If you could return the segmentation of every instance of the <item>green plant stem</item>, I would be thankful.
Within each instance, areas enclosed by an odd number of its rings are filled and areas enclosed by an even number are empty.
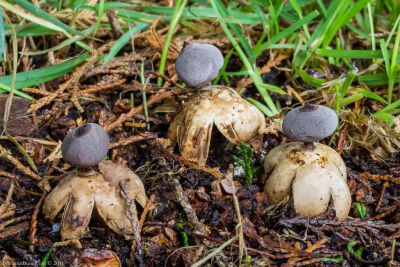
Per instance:
[[[388,94],[388,103],[390,104],[392,100],[392,96],[396,75],[397,74],[395,70],[396,65],[397,55],[399,47],[400,41],[400,25],[399,23],[397,33],[394,46],[393,48],[393,52],[391,61],[389,77]]]
[[[2,10],[5,18],[10,23],[13,34],[12,35],[13,60],[12,77],[11,87],[9,93],[4,112],[3,125],[3,130],[0,136],[4,134],[6,132],[7,124],[9,118],[10,112],[11,107],[14,94],[16,80],[16,76],[18,63],[18,46],[17,37],[15,29],[12,24],[12,22],[7,14],[4,10]]]
[[[216,1],[218,0],[211,0],[211,4],[216,12],[218,20],[219,20],[222,28],[224,29],[225,33],[235,49],[248,72],[249,76],[253,79],[255,85],[258,90],[266,103],[269,109],[269,113],[274,115],[278,113],[277,109],[274,103],[265,88],[262,80],[257,68],[253,68],[250,63],[242,49],[237,42],[229,30],[227,25],[224,21],[217,6]]]
[[[168,31],[165,43],[163,49],[161,58],[160,63],[159,72],[160,74],[164,74],[167,57],[170,45],[176,26],[178,23],[184,9],[187,4],[188,0],[177,0],[175,4],[174,12],[173,13]],[[162,78],[158,77],[157,81],[157,85],[160,86],[162,85]]]

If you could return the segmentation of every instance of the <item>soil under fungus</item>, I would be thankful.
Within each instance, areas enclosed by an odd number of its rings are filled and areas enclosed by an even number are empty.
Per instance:
[[[385,83],[387,58],[380,60],[381,38],[386,38],[389,61],[399,31],[391,31],[399,11],[387,12],[392,0],[379,7],[374,1],[343,2],[327,21],[325,15],[338,1],[309,1],[296,10],[291,7],[296,1],[284,1],[268,6],[249,6],[260,1],[212,1],[173,1],[188,4],[186,8],[171,10],[171,1],[153,1],[117,4],[106,0],[103,11],[101,1],[89,1],[84,5],[71,7],[66,1],[17,1],[20,6],[1,3],[5,24],[4,67],[0,71],[2,90],[11,88],[14,45],[18,59],[15,93],[33,96],[36,101],[15,101],[10,110],[10,136],[0,136],[0,263],[39,265],[48,254],[48,264],[63,266],[115,265],[128,266],[190,266],[202,260],[204,266],[399,266],[400,245],[393,241],[400,239],[400,174],[398,109],[392,109],[383,114],[377,113],[387,107],[388,89]],[[268,117],[246,100],[265,104],[270,101],[279,112]],[[53,17],[73,39],[62,32],[47,31],[43,26],[53,25]],[[248,159],[236,149],[237,145],[255,148],[254,156]],[[259,20],[260,10],[266,14],[267,22],[272,22],[274,7],[278,18],[266,29]],[[42,10],[52,17],[38,28],[37,20],[28,20],[43,15]],[[345,23],[330,43],[326,41],[340,21]],[[247,185],[246,168],[255,170],[251,185]],[[398,103],[396,81],[393,90],[392,103]],[[175,15],[180,16],[173,29],[170,23]],[[17,43],[13,41],[11,25],[16,29]],[[131,41],[120,47],[130,34],[135,34]],[[232,156],[247,162],[244,168]],[[262,84],[258,71],[269,85]],[[381,119],[395,119],[393,125]],[[97,20],[97,14],[105,14],[101,20]],[[278,124],[287,113],[282,127]],[[234,39],[225,34],[230,29]],[[350,69],[356,74],[353,81]]]

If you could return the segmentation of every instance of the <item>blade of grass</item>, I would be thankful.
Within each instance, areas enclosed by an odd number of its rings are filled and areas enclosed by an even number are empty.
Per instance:
[[[274,36],[268,41],[264,43],[254,52],[256,57],[260,55],[264,50],[268,49],[272,45],[277,43],[291,34],[300,28],[307,23],[315,18],[319,15],[318,11],[314,10],[314,11],[310,13],[284,30],[282,31],[278,34]]]
[[[388,84],[389,81],[387,73],[380,73],[378,74],[367,74],[359,76],[358,80],[364,83],[369,86],[377,86],[384,85]],[[395,83],[399,83],[400,81],[400,76],[397,76],[394,80]]]
[[[15,89],[17,90],[23,88],[32,86],[50,81],[60,77],[70,71],[75,67],[79,65],[85,61],[89,57],[89,53],[84,53],[78,57],[53,66],[37,69],[25,72],[21,72],[16,74],[16,78]],[[0,83],[6,86],[10,86],[12,82],[12,75],[8,75],[0,78]],[[8,91],[6,88],[4,91]]]
[[[177,0],[175,5],[174,12],[172,16],[166,39],[164,45],[160,62],[159,73],[163,75],[164,74],[166,61],[170,45],[176,26],[178,23],[184,9],[188,1],[189,0]],[[157,83],[160,87],[162,83],[162,78],[158,77]]]
[[[13,137],[7,132],[5,132],[5,134],[9,141],[10,141],[16,146],[18,150],[25,158],[32,169],[36,172],[38,172],[38,170],[33,160],[32,159],[22,146],[16,141],[14,137]]]
[[[400,43],[400,24],[399,24],[395,41],[393,49],[393,55],[392,53],[391,63],[389,71],[389,76],[388,95],[388,102],[391,103],[392,99],[392,97],[393,89],[397,74],[396,70],[397,56]]]
[[[38,16],[30,14],[32,13],[27,13],[10,4],[9,3],[4,1],[0,1],[0,6],[21,17],[32,22],[47,28],[58,32],[62,32],[64,34],[69,38],[71,38],[72,37],[70,33],[62,27],[59,26],[53,23],[52,21],[48,20],[48,16],[46,16],[46,19],[42,18],[43,12],[35,12],[40,15]],[[89,47],[85,44],[81,42],[78,41],[77,44],[83,48],[89,51]],[[77,32],[80,34],[82,33]]]
[[[5,47],[5,38],[4,27],[4,23],[2,13],[2,9],[0,9],[0,62],[3,61],[3,54]]]
[[[354,80],[356,76],[353,72],[349,72],[351,73],[348,73],[345,80],[339,90],[339,93],[340,97],[344,97],[347,93],[348,89],[350,88],[351,84]]]
[[[352,1],[344,0],[348,3],[343,6],[343,8],[344,14],[339,15],[332,25],[327,31],[325,37],[323,38],[323,42],[322,47],[324,48],[328,46],[333,38],[341,27],[342,27],[346,24],[358,13],[372,0],[360,0],[358,1],[348,9],[346,9],[347,5]]]
[[[372,46],[372,50],[376,50],[375,38],[374,27],[373,15],[371,9],[371,5],[369,2],[367,5],[368,12],[368,16],[370,31]]]
[[[232,23],[227,23],[231,29],[233,33],[238,39],[251,64],[255,64],[255,56],[251,47],[243,32],[241,28],[238,24]],[[225,18],[232,17],[228,10],[224,8],[220,8],[219,11],[221,16],[225,21]]]
[[[222,3],[218,0],[211,0],[211,3],[217,15],[217,17],[226,35],[230,41],[237,52],[240,58],[248,72],[250,77],[252,78],[256,87],[266,103],[270,111],[270,113],[274,115],[278,113],[275,105],[264,86],[262,88],[263,82],[258,72],[258,69],[253,67],[248,60],[245,54],[240,46],[229,30],[227,25],[223,19],[220,13],[220,9],[224,9],[225,8]]]
[[[265,106],[265,105],[254,99],[250,98],[247,99],[247,100],[256,107],[267,116],[270,117],[275,115]]]
[[[30,12],[38,17],[46,20],[59,27],[63,29],[67,32],[69,32],[76,35],[81,35],[81,33],[77,30],[63,23],[57,19],[50,15],[50,14],[43,10],[26,0],[14,0],[18,5]]]
[[[289,0],[289,1],[293,7],[293,8],[298,15],[301,20],[303,17],[301,9],[297,1],[298,0]],[[310,34],[308,29],[307,24],[303,24],[303,26],[302,26],[304,31],[307,38],[308,39],[310,38]]]
[[[1,134],[0,135],[2,135],[7,132],[6,131],[8,121],[10,113],[13,98],[15,89],[16,77],[17,70],[18,66],[18,42],[17,38],[16,33],[13,27],[12,28],[13,33],[12,38],[12,50],[13,54],[12,75],[11,86],[4,110],[3,125],[3,130]],[[11,23],[11,19],[9,17],[6,12],[4,12],[4,16],[6,20],[10,23]]]
[[[340,58],[365,59],[368,59],[383,58],[382,51],[362,50],[341,50],[323,49],[319,49],[315,51],[317,56]],[[388,50],[389,57],[393,54],[393,50]]]
[[[104,13],[104,0],[100,0],[100,1],[97,7],[97,17],[96,21],[95,28],[93,35],[94,37],[96,34],[96,33],[98,30],[100,26],[101,20]]]
[[[22,97],[23,97],[29,100],[34,100],[34,98],[27,94],[18,90],[16,90],[15,89],[14,94],[19,96]],[[11,87],[8,86],[0,83],[0,93],[8,92],[8,94],[11,90]]]
[[[103,61],[103,65],[107,64],[111,59],[115,57],[115,56],[125,45],[135,34],[143,30],[148,28],[149,24],[147,23],[140,23],[122,35],[113,45],[110,49],[110,50],[109,54],[105,57]]]
[[[82,32],[82,34],[73,36],[72,38],[67,39],[59,44],[51,48],[45,50],[34,52],[23,52],[23,55],[28,55],[32,56],[37,55],[46,54],[51,51],[55,51],[67,46],[68,46],[76,42],[85,38],[94,30],[94,26],[92,26]]]

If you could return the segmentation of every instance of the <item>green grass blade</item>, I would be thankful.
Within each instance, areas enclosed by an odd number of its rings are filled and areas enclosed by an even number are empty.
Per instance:
[[[4,26],[4,22],[2,14],[2,10],[0,8],[0,62],[3,61],[3,54],[5,47],[5,39]]]
[[[347,93],[347,92],[356,76],[353,72],[349,72],[351,73],[348,73],[345,80],[339,90],[339,95],[340,97],[344,97]]]
[[[382,51],[362,50],[343,50],[323,49],[319,49],[317,50],[316,51],[316,55],[325,57],[342,58],[363,59],[370,59],[383,58],[383,56]],[[388,55],[390,56],[393,54],[393,50],[388,50]]]
[[[15,89],[14,94],[19,96],[22,97],[23,97],[29,100],[34,100],[34,98],[27,94],[23,92],[16,90]],[[11,91],[11,87],[3,84],[1,82],[0,85],[0,93],[5,93],[3,92],[10,93]]]
[[[387,74],[388,76],[390,72],[390,61],[388,52],[386,44],[384,40],[382,39],[380,39],[380,49],[381,47],[382,54],[384,61]]]
[[[240,58],[248,72],[250,77],[252,78],[257,89],[263,98],[266,103],[272,114],[277,114],[278,112],[274,103],[270,97],[267,91],[263,86],[264,84],[259,73],[257,67],[253,68],[242,49],[232,34],[229,30],[227,25],[223,19],[220,13],[219,7],[225,8],[219,0],[211,0],[211,3],[217,15],[219,21],[226,35],[237,52]]]
[[[14,0],[16,3],[26,10],[39,17],[48,21],[62,29],[73,34],[77,35],[81,35],[81,33],[77,30],[63,23],[57,19],[50,15],[50,14],[43,10],[26,0]]]
[[[250,98],[246,99],[252,104],[255,106],[262,112],[267,116],[270,117],[275,115],[265,106],[265,105],[254,99]]]
[[[346,0],[335,0],[331,1],[327,10],[326,11],[326,15],[325,17],[321,19],[313,33],[310,38],[307,45],[310,47],[313,47],[318,48],[319,45],[323,40],[324,31],[330,27],[330,26],[336,18],[338,13],[340,9],[340,6],[343,5]]]
[[[89,28],[82,32],[82,34],[73,36],[72,38],[67,39],[59,44],[49,49],[44,50],[35,52],[25,52],[22,54],[32,56],[37,55],[46,54],[51,51],[55,51],[72,44],[85,38],[94,30],[94,26],[89,27]]]
[[[309,75],[308,74],[306,71],[299,69],[296,67],[295,66],[295,70],[298,75],[302,78],[302,80],[308,84],[313,86],[317,88],[321,87],[324,82],[326,81],[325,79],[315,78]]]
[[[381,102],[382,103],[387,105],[388,103],[384,98],[370,91],[363,89],[360,91],[363,96],[367,98],[373,99]]]
[[[385,85],[389,83],[388,75],[385,73],[380,73],[378,74],[367,74],[359,76],[358,80],[364,83],[369,86],[378,86]],[[400,76],[396,76],[394,80],[395,83],[399,83],[400,81]]]
[[[89,57],[89,53],[84,53],[78,57],[53,66],[37,69],[32,70],[30,71],[17,73],[16,80],[15,89],[19,89],[29,87],[50,81],[62,76],[70,71],[75,67],[79,65],[85,61]],[[0,83],[6,86],[10,86],[12,79],[12,75],[8,75],[0,78]]]
[[[272,45],[277,43],[291,34],[300,28],[304,25],[309,22],[315,18],[319,15],[318,11],[314,10],[314,11],[310,13],[284,30],[282,31],[278,34],[274,36],[268,41],[267,41],[258,48],[255,52],[255,56],[257,56],[261,54],[264,50],[268,49]]]
[[[101,20],[104,13],[104,0],[100,0],[97,11],[97,17],[95,26],[95,30],[94,35],[95,35],[100,26]]]
[[[322,47],[324,48],[328,46],[333,38],[341,27],[342,27],[346,24],[358,13],[372,0],[359,0],[346,11],[345,14],[338,16],[338,17],[329,29],[323,41],[323,43]],[[350,2],[351,1],[345,0],[346,1]]]
[[[188,0],[177,0],[175,4],[174,13],[173,13],[169,28],[167,34],[166,41],[165,41],[160,61],[159,74],[164,74],[167,57],[170,45],[176,26],[178,23],[184,9],[187,4]],[[162,83],[162,78],[158,77],[157,83],[160,87]]]
[[[115,57],[115,56],[131,38],[137,33],[147,28],[148,28],[149,24],[147,23],[140,23],[122,35],[114,44],[111,48],[109,54],[104,58],[103,65],[107,64],[111,59]]]
[[[40,267],[46,267],[47,265],[47,263],[53,250],[54,250],[54,245],[52,245],[49,250],[46,254],[45,256],[41,262],[41,263]]]
[[[35,23],[55,31],[64,33],[64,34],[68,35],[67,31],[49,21],[39,17],[31,15],[30,13],[26,13],[5,1],[0,1],[0,6],[1,6],[11,12],[19,16]]]

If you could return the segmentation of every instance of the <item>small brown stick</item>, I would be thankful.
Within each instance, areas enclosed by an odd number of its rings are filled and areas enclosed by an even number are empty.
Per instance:
[[[31,252],[34,252],[34,249],[36,240],[35,236],[37,229],[37,217],[40,209],[47,194],[47,192],[44,192],[36,205],[32,215],[30,230],[30,234],[29,239],[30,242],[29,249]]]
[[[128,188],[125,180],[120,181],[120,193],[125,202],[127,208],[126,212],[126,216],[127,216],[131,223],[132,231],[133,231],[134,241],[132,242],[131,251],[131,256],[132,260],[133,260],[135,253],[136,247],[137,249],[137,255],[136,259],[138,260],[139,264],[139,266],[146,266],[144,265],[143,256],[143,251],[141,242],[140,227],[139,222],[137,218],[137,212],[136,207],[134,202],[135,200],[130,198],[128,194]]]
[[[108,89],[117,88],[125,84],[126,80],[125,78],[119,80],[114,82],[101,84],[97,84],[93,86],[91,86],[80,91],[84,94],[89,93],[93,93]]]
[[[175,194],[179,202],[186,214],[188,220],[195,228],[195,230],[202,234],[206,235],[208,234],[205,229],[203,224],[201,223],[192,207],[189,202],[183,189],[178,179],[175,179],[171,177],[169,177],[169,181],[173,186],[175,190]],[[209,242],[202,242],[208,247],[212,246],[213,245]]]
[[[169,83],[174,85],[175,86],[180,89],[184,89],[186,88],[174,80],[172,79],[171,79],[165,75],[158,72],[152,71],[151,72],[147,72],[145,73],[154,74],[156,76],[160,77],[167,82],[169,82]]]
[[[115,128],[122,126],[122,122],[123,124],[124,122],[132,119],[134,115],[138,113],[143,111],[144,107],[143,104],[139,106],[131,109],[128,113],[121,114],[119,118],[117,120],[110,124],[105,127],[106,132],[110,132],[111,131]],[[166,91],[166,92],[159,93],[151,97],[147,102],[147,106],[150,107],[154,104],[160,102],[165,99],[171,97],[174,93],[170,91]]]
[[[139,223],[139,227],[140,231],[141,231],[147,214],[151,208],[156,196],[155,194],[152,194],[147,201],[141,216]]]
[[[30,224],[29,222],[24,222],[13,226],[8,227],[8,228],[4,230],[6,231],[0,232],[0,240],[10,236],[14,236],[22,232],[25,232],[29,230]]]
[[[53,245],[53,247],[59,247],[63,246],[72,245],[77,249],[79,250],[82,249],[82,245],[78,239],[70,239],[72,240],[68,240],[60,242],[55,242]]]
[[[338,154],[341,155],[343,151],[343,144],[347,134],[348,126],[349,124],[346,122],[343,129],[340,134],[340,137],[338,142],[337,149],[336,149]]]
[[[289,85],[286,86],[286,87],[289,94],[289,95],[293,95],[297,98],[300,103],[300,104],[304,106],[305,104],[305,102],[300,95],[294,88]]]
[[[224,176],[219,170],[219,168],[211,168],[213,169],[203,166],[201,166],[191,161],[184,159],[184,158],[174,154],[167,149],[162,146],[158,140],[153,140],[155,141],[148,141],[148,143],[154,147],[160,152],[165,155],[166,159],[171,159],[178,162],[179,163],[181,167],[183,167],[187,166],[187,167],[196,169],[210,174],[219,179],[223,178]]]
[[[22,141],[26,140],[41,144],[49,146],[57,146],[58,144],[57,142],[45,140],[36,138],[26,137],[17,136],[13,138],[18,141]],[[1,136],[0,139],[1,140],[9,140],[9,138],[5,136]]]
[[[7,225],[12,224],[16,222],[22,221],[30,218],[30,216],[25,215],[23,216],[17,217],[9,220],[5,222],[0,224],[0,231],[2,231]]]
[[[70,79],[59,86],[59,88],[53,93],[49,95],[38,100],[34,103],[28,108],[27,113],[33,113],[37,110],[44,106],[49,104],[56,98],[61,94],[68,88],[75,88],[80,79],[93,65],[98,58],[98,56],[103,54],[107,50],[114,44],[114,40],[105,44],[95,51],[86,61],[82,66],[76,68],[74,72],[71,75]]]
[[[372,221],[379,220],[396,211],[398,207],[398,205],[393,205],[395,206],[386,207],[386,210],[381,213],[376,215],[373,217],[372,217],[368,219]]]
[[[7,211],[4,213],[0,215],[0,220],[2,220],[2,219],[10,217],[15,215],[15,210],[11,210]]]
[[[15,186],[14,182],[12,182],[8,191],[7,196],[5,201],[0,207],[0,216],[7,210],[10,204],[11,199],[15,188]]]
[[[108,19],[114,39],[118,39],[119,37],[123,35],[120,24],[118,20],[117,16],[115,12],[112,8],[109,8],[107,11],[107,15]]]
[[[71,101],[79,112],[82,113],[84,112],[84,110],[82,106],[80,105],[79,100],[80,99],[78,99],[80,95],[79,90],[77,85],[75,85],[73,91],[73,92],[70,99]]]
[[[382,187],[379,198],[378,203],[376,207],[375,212],[378,212],[380,208],[384,195],[385,192],[387,187],[389,186],[389,182],[387,181],[385,181],[382,186]]]
[[[396,177],[393,177],[393,175],[385,175],[373,174],[366,172],[362,173],[359,173],[359,177],[366,179],[372,180],[375,181],[385,181],[390,182],[396,184],[400,184],[400,178]]]
[[[27,175],[36,180],[39,180],[40,182],[41,178],[38,175],[29,168],[25,167],[20,161],[11,155],[7,155],[3,157],[10,162],[12,164],[19,170],[23,173]],[[0,145],[0,153],[6,151],[6,149]]]
[[[112,149],[121,146],[125,146],[130,144],[136,142],[144,140],[155,139],[157,138],[157,134],[156,133],[148,132],[144,132],[146,133],[142,133],[139,135],[134,135],[124,139],[121,139],[117,142],[110,143],[110,144],[109,148]]]
[[[233,178],[233,166],[231,163],[226,174],[226,178],[231,182],[233,188],[232,192],[232,196],[235,209],[238,221],[238,223],[236,227],[238,228],[237,230],[239,238],[239,266],[243,265],[242,264],[243,252],[245,251],[247,257],[247,249],[244,241],[243,228],[242,215],[241,217],[240,207],[238,199],[236,195],[236,190]]]
[[[221,240],[220,240],[208,235],[204,235],[199,233],[193,232],[191,234],[197,237],[209,240],[218,244],[223,244],[226,242]],[[266,251],[262,251],[252,248],[248,247],[247,249],[249,253],[251,252],[257,254],[269,257],[269,258],[274,259],[275,257],[275,256]],[[235,244],[236,243],[232,243],[228,246],[239,248],[239,245]]]
[[[0,169],[0,176],[2,176],[12,179],[18,179],[18,176],[14,174],[8,172],[2,171]]]
[[[47,96],[51,94],[51,92],[39,89],[33,88],[25,88],[23,89],[22,90],[22,91],[27,93],[40,95],[45,96]]]

